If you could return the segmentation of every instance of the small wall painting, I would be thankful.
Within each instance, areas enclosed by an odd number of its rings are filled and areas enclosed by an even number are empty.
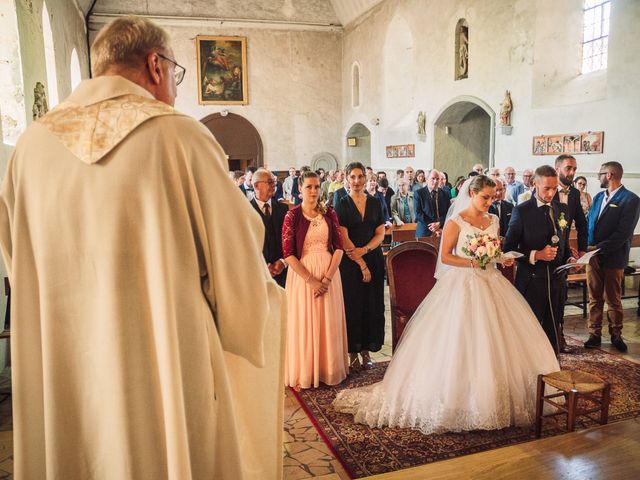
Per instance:
[[[196,40],[198,68],[198,96],[200,104],[207,104],[230,105],[239,104],[244,105],[248,104],[247,89],[247,70],[246,37],[201,36],[197,36]]]
[[[407,144],[403,145],[396,145],[386,146],[386,158],[406,158],[415,157],[415,144]]]
[[[533,155],[550,155],[571,154],[603,154],[604,131],[597,132],[589,132],[565,134],[541,135],[533,137],[532,148]]]

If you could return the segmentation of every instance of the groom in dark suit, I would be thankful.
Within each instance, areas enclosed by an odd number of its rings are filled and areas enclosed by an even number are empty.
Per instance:
[[[283,258],[282,243],[282,229],[285,217],[288,211],[288,207],[280,203],[273,198],[276,186],[276,181],[271,172],[265,169],[259,169],[253,175],[252,181],[255,193],[255,197],[251,200],[251,204],[261,216],[265,229],[265,239],[263,247],[263,255],[268,266],[269,271],[274,279],[280,286],[284,287],[286,279],[286,264]]]
[[[538,168],[535,173],[535,194],[531,199],[514,207],[504,244],[504,251],[517,251],[525,255],[519,258],[515,281],[515,286],[526,299],[542,326],[555,352],[559,354],[557,323],[561,316],[564,308],[563,285],[566,281],[566,274],[562,273],[558,275],[553,273],[554,269],[570,260],[571,254],[568,243],[569,226],[566,220],[568,213],[567,204],[552,202],[558,188],[558,174],[553,167],[546,165]]]
[[[624,276],[624,268],[628,262],[631,239],[640,214],[640,198],[622,185],[623,166],[617,162],[607,162],[602,165],[598,174],[601,188],[607,189],[595,195],[589,214],[588,244],[590,249],[599,247],[600,251],[591,261],[587,269],[587,275],[589,294],[589,322],[590,336],[584,345],[587,349],[600,346],[601,340],[604,302],[605,297],[609,308],[607,314],[612,345],[621,352],[627,352],[627,346],[621,336],[623,321],[623,312],[621,300],[621,286]]]
[[[440,232],[445,222],[447,212],[450,205],[450,195],[438,188],[440,179],[438,170],[432,169],[427,179],[427,186],[416,190],[414,194],[414,202],[415,216],[417,224],[416,229],[416,238],[427,237]]]

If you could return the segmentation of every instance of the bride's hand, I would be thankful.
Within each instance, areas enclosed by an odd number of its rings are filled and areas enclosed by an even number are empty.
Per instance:
[[[515,261],[515,259],[513,258],[504,258],[502,262],[503,266],[508,267],[510,267],[514,265]]]

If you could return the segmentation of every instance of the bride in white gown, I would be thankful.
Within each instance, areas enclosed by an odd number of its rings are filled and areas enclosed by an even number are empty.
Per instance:
[[[535,414],[536,376],[560,370],[555,354],[542,328],[525,300],[491,263],[485,271],[461,251],[469,235],[480,232],[499,237],[499,218],[487,213],[495,192],[495,183],[486,176],[476,176],[466,181],[450,210],[444,228],[437,271],[437,283],[415,312],[404,333],[382,381],[374,385],[340,392],[334,402],[336,411],[353,414],[355,422],[375,427],[385,426],[415,428],[426,434],[448,431],[488,430],[533,423]]]

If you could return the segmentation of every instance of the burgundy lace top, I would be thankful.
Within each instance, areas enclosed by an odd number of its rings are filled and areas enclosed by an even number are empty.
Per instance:
[[[303,214],[301,206],[297,206],[289,211],[285,217],[282,232],[282,245],[284,258],[294,255],[299,259],[302,254],[305,237],[309,228],[310,222]],[[332,253],[336,250],[340,249],[344,249],[338,218],[334,210],[330,207],[324,217],[329,229],[327,249]]]

